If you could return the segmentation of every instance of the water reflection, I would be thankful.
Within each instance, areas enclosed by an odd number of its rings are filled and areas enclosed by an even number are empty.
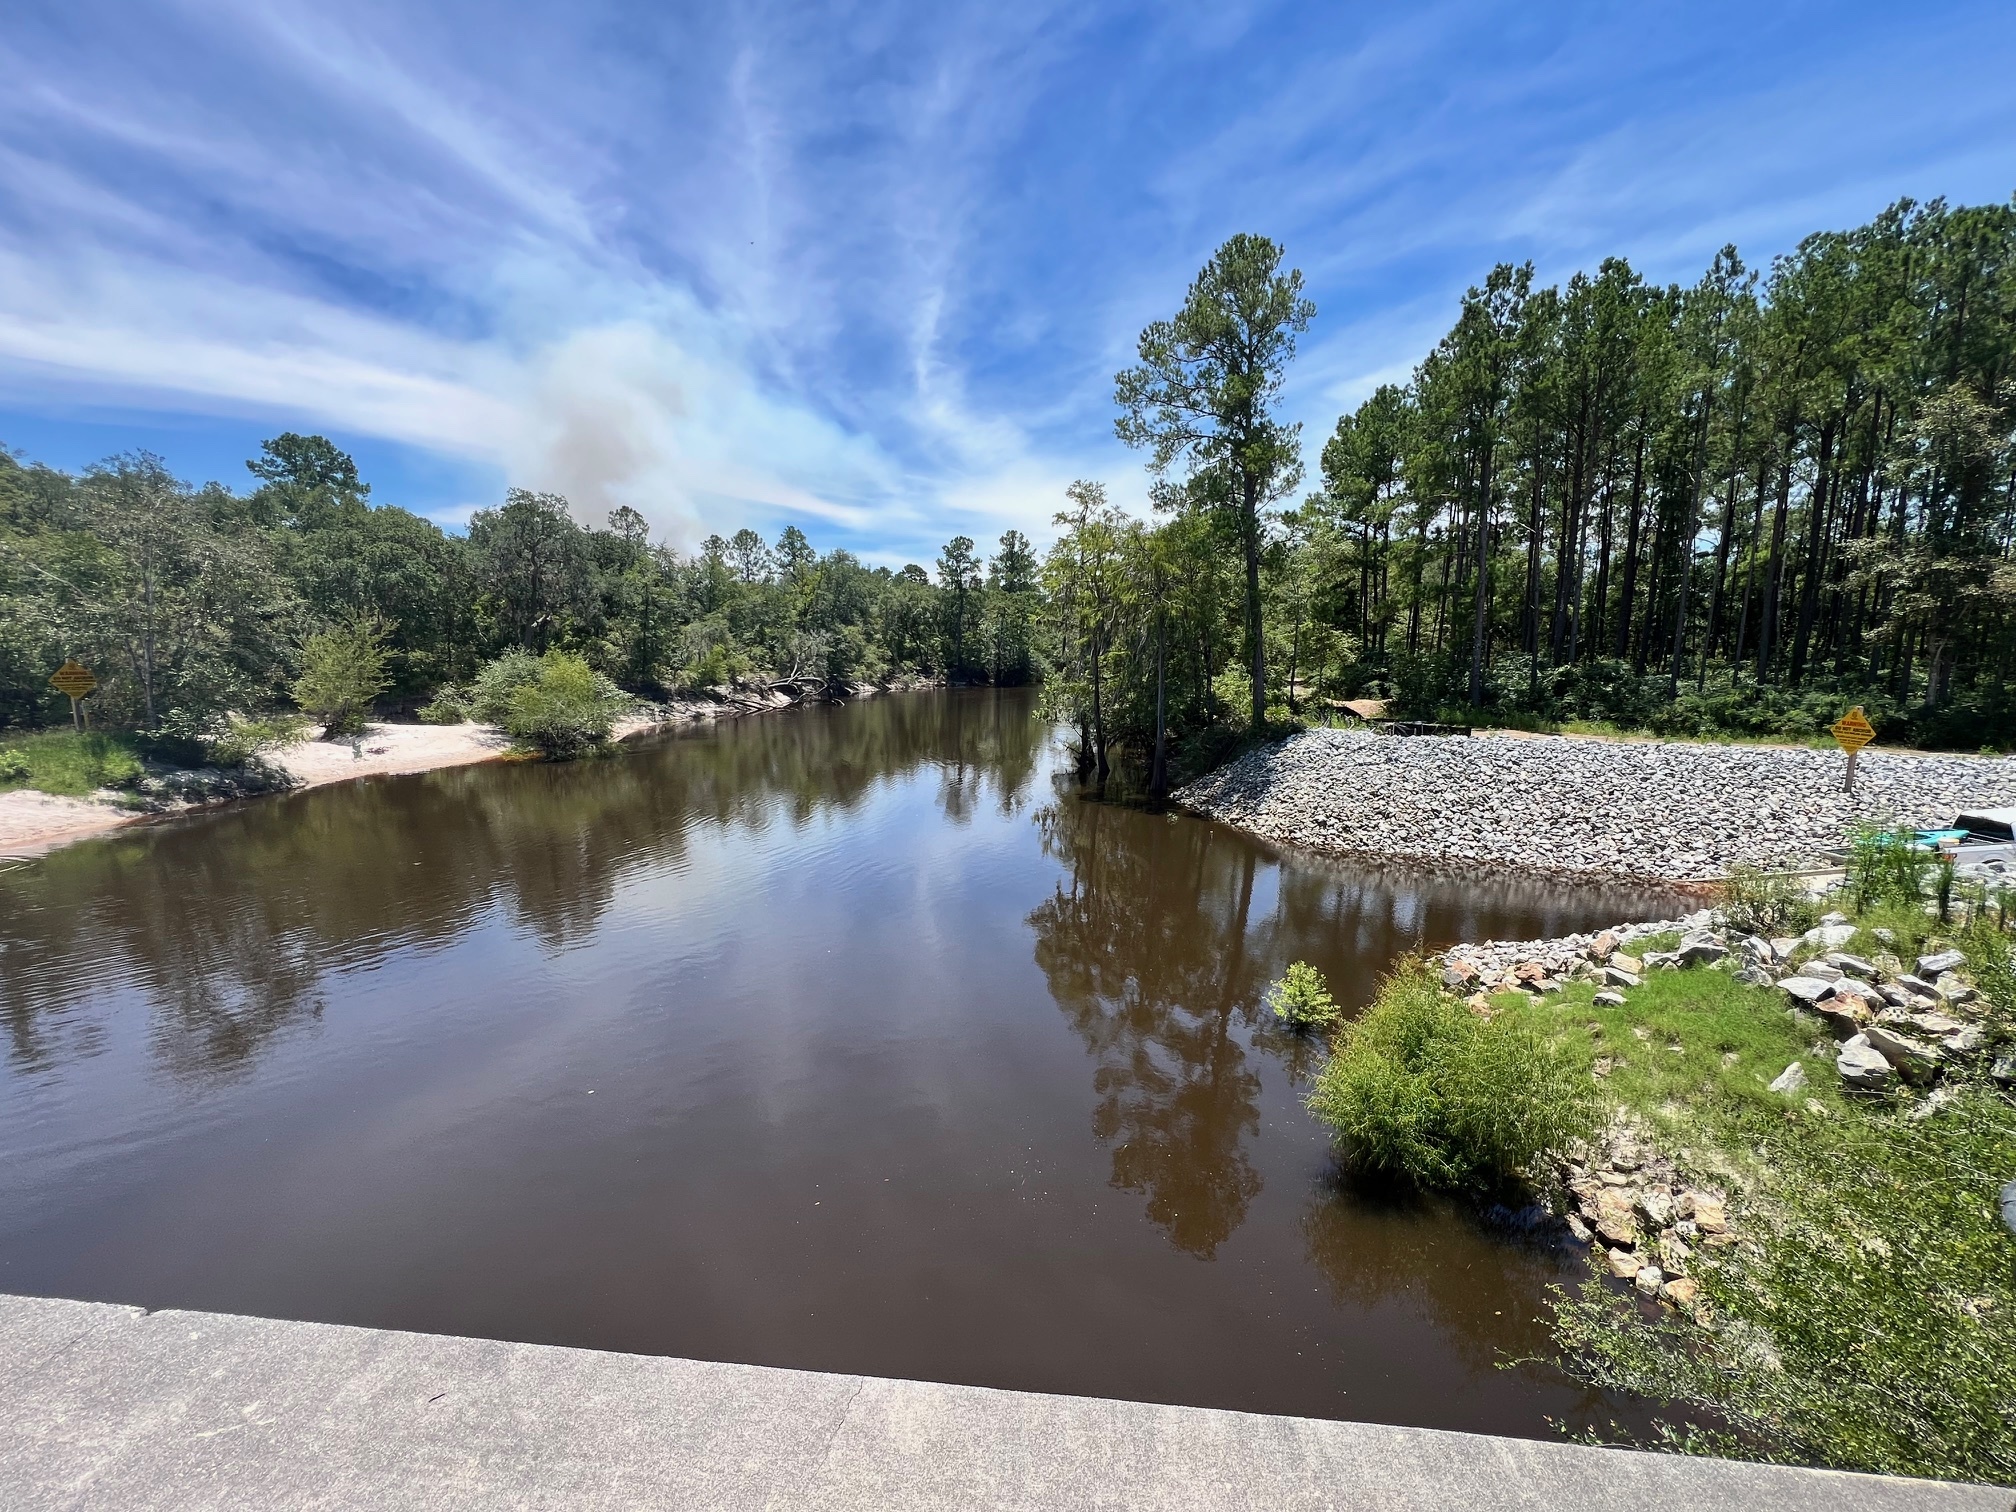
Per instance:
[[[601,763],[486,767],[330,789],[121,834],[0,875],[0,1270],[15,1291],[1050,1391],[1534,1434],[1586,1402],[1569,1382],[1495,1368],[1501,1354],[1525,1352],[1549,1265],[1443,1214],[1383,1208],[1328,1190],[1325,1138],[1300,1106],[1312,1051],[1257,1013],[1264,987],[1294,958],[1317,964],[1346,1003],[1363,1002],[1394,954],[1424,941],[1589,927],[1666,901],[1501,880],[1434,879],[1279,854],[1228,828],[1079,798],[1027,692],[903,695],[689,730]]]
[[[491,916],[553,953],[592,939],[615,900],[640,873],[680,870],[697,836],[804,829],[825,815],[856,812],[878,786],[936,767],[945,816],[959,822],[988,800],[1004,813],[1022,802],[1047,737],[1022,694],[950,698],[888,697],[863,710],[818,708],[677,732],[605,760],[569,765],[486,766],[346,785],[118,832],[0,873],[0,1018],[13,1064],[46,1071],[103,1043],[89,1010],[118,989],[139,988],[155,1010],[152,1041],[160,1065],[176,1077],[233,1076],[278,1037],[315,1019],[318,987],[328,972],[369,964],[403,948],[444,948]]]
[[[1093,1132],[1111,1148],[1113,1186],[1146,1195],[1146,1214],[1180,1250],[1208,1260],[1238,1227],[1262,1184],[1243,1144],[1259,1127],[1259,1081],[1233,1022],[1249,1010],[1265,980],[1245,951],[1256,864],[1252,850],[1217,844],[1210,828],[1067,794],[1038,814],[1044,849],[1067,869],[1051,897],[1029,914],[1036,955],[1053,996],[1095,1060]]]
[[[1146,1213],[1179,1250],[1210,1260],[1239,1227],[1263,1185],[1247,1147],[1259,1130],[1263,1069],[1299,1090],[1321,1065],[1320,1044],[1282,1031],[1262,1007],[1266,988],[1296,958],[1317,965],[1347,1009],[1369,1001],[1385,968],[1402,953],[1460,939],[1540,933],[1578,925],[1573,893],[1516,876],[1476,882],[1302,856],[1290,861],[1234,831],[1138,806],[1103,801],[1058,778],[1056,799],[1037,814],[1044,849],[1064,867],[1052,895],[1029,915],[1036,956],[1055,1000],[1095,1061],[1093,1131],[1111,1151],[1111,1183],[1146,1197]]]

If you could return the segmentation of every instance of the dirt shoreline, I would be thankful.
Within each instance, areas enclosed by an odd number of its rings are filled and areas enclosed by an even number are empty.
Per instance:
[[[176,802],[150,811],[128,808],[112,797],[64,797],[24,788],[0,794],[0,859],[30,859],[75,842],[137,824],[276,793],[291,792],[376,776],[410,774],[502,759],[509,752],[509,738],[493,727],[475,724],[439,725],[373,723],[356,742],[307,740],[268,754],[264,762],[285,779],[269,789],[234,791],[214,799]],[[681,703],[649,716],[632,716],[618,722],[613,735],[619,743],[682,724],[734,716],[762,708],[710,703]]]

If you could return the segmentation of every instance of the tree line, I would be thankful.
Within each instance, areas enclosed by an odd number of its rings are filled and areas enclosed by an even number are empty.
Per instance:
[[[1138,363],[1116,376],[1119,437],[1147,453],[1158,522],[1131,522],[1079,484],[1049,562],[1059,709],[1079,723],[1088,767],[1103,767],[1110,739],[1150,753],[1299,715],[1315,700],[1383,696],[1399,713],[1473,723],[1597,721],[1670,733],[1813,734],[1858,702],[1888,738],[1969,747],[2016,741],[2016,564],[2016,206],[1902,202],[1859,229],[1815,234],[1760,273],[1726,247],[1693,285],[1653,285],[1616,257],[1558,287],[1536,287],[1532,265],[1500,265],[1464,296],[1455,323],[1404,384],[1383,385],[1336,423],[1305,493],[1299,428],[1279,418],[1279,387],[1315,311],[1279,247],[1262,237],[1232,237],[1202,270],[1176,314],[1141,333]]]
[[[411,711],[507,652],[566,651],[642,699],[750,681],[837,685],[904,677],[1018,683],[1036,676],[1037,556],[1021,533],[1009,530],[987,557],[964,535],[948,542],[934,567],[870,568],[844,549],[819,553],[795,525],[770,543],[746,528],[683,555],[652,541],[643,515],[621,507],[600,527],[582,527],[560,496],[511,488],[501,506],[477,512],[462,536],[397,506],[374,504],[353,460],[325,438],[287,433],[263,443],[247,490],[187,484],[147,453],[117,456],[76,476],[0,453],[0,729],[69,721],[68,705],[47,680],[68,657],[87,663],[102,684],[90,701],[100,726],[132,730],[168,749],[215,744],[227,724],[284,703],[317,636],[348,624],[384,649],[383,706]]]
[[[101,718],[167,741],[201,741],[226,718],[284,700],[312,635],[346,623],[383,642],[387,700],[409,710],[508,651],[565,651],[638,697],[755,680],[833,686],[898,677],[1046,683],[1048,709],[1072,728],[1088,773],[1130,760],[1158,791],[1250,735],[1351,697],[1386,698],[1395,713],[1473,723],[1599,722],[1663,732],[1809,736],[1859,702],[1887,739],[1969,747],[2016,743],[2016,206],[1900,202],[1856,230],[1818,233],[1759,271],[1726,247],[1693,285],[1655,285],[1615,257],[1557,287],[1537,287],[1531,264],[1494,267],[1405,384],[1383,385],[1335,423],[1305,490],[1301,428],[1281,418],[1280,389],[1316,310],[1278,245],[1251,234],[1228,239],[1114,382],[1118,438],[1146,456],[1154,517],[1132,518],[1091,481],[1071,485],[1045,555],[1011,529],[988,556],[959,535],[930,567],[870,568],[844,549],[819,553],[795,526],[770,543],[746,528],[683,556],[655,542],[635,509],[586,529],[558,496],[513,489],[458,537],[399,507],[374,505],[353,461],[322,437],[285,434],[263,444],[248,490],[185,484],[145,453],[118,457],[74,477],[0,453],[0,728],[52,722],[66,713],[48,673],[72,655],[99,672]]]

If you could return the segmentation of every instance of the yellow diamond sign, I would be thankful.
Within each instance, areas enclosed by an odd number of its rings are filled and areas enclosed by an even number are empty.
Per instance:
[[[1831,732],[1842,750],[1853,753],[1875,740],[1876,731],[1860,707],[1853,708],[1839,721],[1831,727]]]
[[[66,661],[50,679],[50,686],[74,699],[85,697],[98,687],[96,679],[89,669],[71,658]]]

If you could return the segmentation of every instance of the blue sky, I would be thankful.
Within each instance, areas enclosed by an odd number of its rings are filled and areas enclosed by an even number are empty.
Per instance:
[[[1112,439],[1111,376],[1224,236],[1249,229],[1283,241],[1319,308],[1284,396],[1311,447],[1376,382],[1405,376],[1492,262],[1532,258],[1547,281],[1622,253],[1653,278],[1691,281],[1725,240],[1761,264],[1811,230],[1860,222],[1897,196],[1999,201],[2016,188],[2016,10],[1997,4],[1500,5],[964,4],[331,3],[26,0],[0,38],[0,442],[64,468],[144,445],[186,475],[241,484],[258,439],[284,428],[322,430],[356,453],[378,498],[455,524],[514,484],[564,491],[585,521],[629,502],[682,547],[708,529],[802,527],[881,562],[925,557],[955,531],[987,541],[1011,524],[1042,537],[1071,477],[1098,477],[1130,504],[1146,493],[1138,458]]]

